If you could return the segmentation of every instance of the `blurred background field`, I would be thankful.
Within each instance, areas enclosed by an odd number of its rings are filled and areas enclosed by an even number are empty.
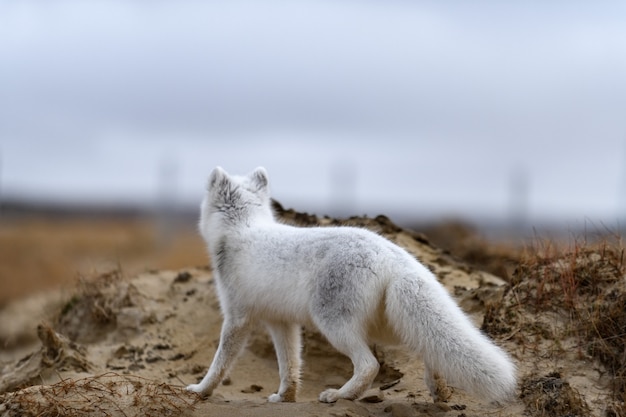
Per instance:
[[[0,302],[37,289],[51,288],[85,274],[119,266],[127,273],[152,268],[175,268],[206,263],[203,246],[195,231],[197,210],[209,171],[218,164],[237,175],[263,165],[268,169],[273,196],[285,206],[321,215],[339,216],[387,214],[397,224],[423,229],[454,218],[470,224],[489,239],[519,241],[545,232],[560,237],[604,230],[620,232],[626,223],[626,4],[622,1],[583,2],[415,1],[358,2],[306,0],[287,4],[279,1],[179,2],[28,0],[0,3]]]
[[[88,279],[116,270],[128,278],[145,271],[170,270],[208,266],[210,262],[202,239],[197,230],[197,210],[157,213],[133,209],[102,210],[73,207],[5,207],[0,218],[0,308],[10,301],[30,295],[63,288],[70,294],[81,279]],[[536,227],[530,231],[496,223],[477,224],[461,219],[444,218],[440,220],[404,222],[398,224],[421,233],[431,242],[453,256],[476,268],[490,272],[507,280],[522,258],[535,254],[542,257],[568,252],[579,246],[590,247],[603,242],[619,246],[623,235],[600,224],[589,223],[583,228],[570,229],[552,228],[547,225]]]
[[[64,213],[48,214],[41,212],[0,217],[0,309],[7,301],[64,287],[70,293],[81,278],[89,278],[103,273],[120,270],[124,276],[131,277],[135,274],[149,270],[166,269],[176,269],[209,264],[203,243],[197,233],[193,221],[187,222],[181,221],[174,227],[145,216],[122,214],[90,214],[68,211]]]

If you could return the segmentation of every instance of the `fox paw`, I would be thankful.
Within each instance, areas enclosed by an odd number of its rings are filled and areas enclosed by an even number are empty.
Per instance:
[[[319,399],[320,402],[329,403],[333,403],[337,401],[340,397],[339,390],[337,389],[327,389],[320,394]]]
[[[186,387],[186,390],[192,392],[199,393],[201,392],[200,385],[198,384],[191,384]]]
[[[210,395],[210,392],[204,392],[203,387],[199,384],[191,384],[186,387],[187,391],[196,393],[202,396],[202,397],[206,397]]]
[[[283,400],[282,396],[276,393],[272,394],[268,397],[268,402],[274,402],[272,403],[282,402]]]

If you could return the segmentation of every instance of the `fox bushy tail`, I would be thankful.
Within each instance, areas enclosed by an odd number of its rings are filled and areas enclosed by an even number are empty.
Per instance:
[[[413,273],[395,280],[388,290],[386,307],[388,316],[398,336],[413,350],[421,355],[427,367],[443,376],[450,383],[486,400],[504,402],[514,397],[516,386],[515,366],[504,351],[495,345],[472,324],[443,287],[439,285],[432,273],[424,267],[419,270],[419,278]]]

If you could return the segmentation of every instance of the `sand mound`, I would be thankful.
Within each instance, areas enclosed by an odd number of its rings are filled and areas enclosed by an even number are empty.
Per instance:
[[[126,279],[118,270],[85,281],[59,305],[57,295],[51,295],[55,309],[45,317],[46,323],[18,305],[9,306],[0,314],[25,312],[29,317],[19,317],[23,334],[15,329],[0,335],[9,341],[30,340],[25,334],[37,331],[37,344],[27,355],[15,349],[14,359],[5,351],[0,362],[0,416],[63,416],[68,415],[124,416],[209,415],[244,416],[418,416],[551,415],[552,411],[569,415],[624,415],[617,394],[623,391],[620,343],[615,336],[624,324],[623,266],[610,257],[596,259],[594,253],[588,253],[582,271],[568,269],[570,258],[521,264],[511,286],[492,274],[471,267],[429,243],[424,236],[398,227],[385,217],[338,220],[287,211],[276,205],[275,210],[286,221],[302,226],[349,225],[369,228],[403,246],[430,267],[478,324],[510,352],[519,364],[521,399],[503,406],[484,404],[453,388],[448,402],[433,404],[423,381],[423,364],[401,347],[373,346],[382,367],[373,387],[358,401],[341,401],[331,405],[318,403],[317,396],[324,388],[341,386],[352,374],[351,361],[336,352],[316,331],[305,329],[303,383],[296,404],[268,404],[265,399],[278,388],[278,371],[272,343],[263,329],[257,329],[228,378],[207,401],[183,390],[185,385],[198,381],[205,373],[219,341],[221,318],[209,267],[172,271],[153,271]],[[586,310],[597,329],[597,336],[582,330],[561,333],[574,325],[560,316],[571,313],[580,300],[591,304]],[[551,287],[542,278],[558,265],[574,274],[576,296]],[[613,277],[587,283],[582,276],[593,264],[593,276],[603,275],[599,271],[614,271]],[[566,405],[558,409],[558,400],[568,397]]]

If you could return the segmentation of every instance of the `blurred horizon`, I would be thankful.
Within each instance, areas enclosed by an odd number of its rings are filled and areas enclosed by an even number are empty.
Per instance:
[[[620,1],[504,3],[486,0],[469,4],[458,1],[384,2],[279,1],[181,2],[30,0],[0,2],[0,204],[27,203],[75,207],[133,207],[145,210],[193,210],[200,202],[208,173],[218,164],[234,175],[246,173],[261,165],[268,169],[273,197],[287,208],[333,216],[385,214],[402,222],[455,218],[528,227],[538,223],[581,224],[591,221],[622,229],[626,223],[626,22],[626,3]]]

